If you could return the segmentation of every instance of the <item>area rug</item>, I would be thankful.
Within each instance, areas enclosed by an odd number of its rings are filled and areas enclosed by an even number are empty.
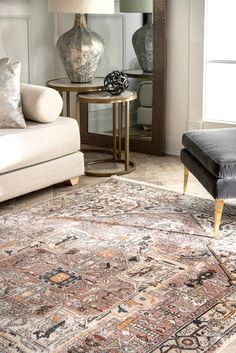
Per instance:
[[[93,186],[79,189],[32,208],[0,217],[0,353],[187,353],[218,352],[236,336],[236,287],[234,283],[236,276],[236,208],[226,206],[218,241],[212,240],[212,219],[214,203],[209,200],[182,195],[151,186],[116,178],[112,178]]]

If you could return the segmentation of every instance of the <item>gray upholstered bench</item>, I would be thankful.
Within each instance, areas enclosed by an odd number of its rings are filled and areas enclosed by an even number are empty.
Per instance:
[[[236,198],[236,128],[230,128],[226,129],[200,130],[186,132],[183,136],[183,140],[182,140],[184,147],[181,152],[181,160],[185,167],[184,178],[184,193],[186,192],[188,179],[189,171],[194,175],[213,197],[216,201],[215,210],[214,237],[217,238],[218,236],[222,213],[223,212],[224,200],[230,198]]]

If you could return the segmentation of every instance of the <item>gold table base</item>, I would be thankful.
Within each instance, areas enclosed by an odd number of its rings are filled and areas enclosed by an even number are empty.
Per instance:
[[[82,94],[77,96],[77,103],[78,107],[82,102],[87,104],[92,103],[98,104],[111,103],[113,108],[113,120],[112,118],[113,126],[113,152],[112,150],[113,158],[111,159],[104,159],[92,161],[86,164],[88,165],[92,165],[110,163],[120,163],[124,164],[124,170],[120,171],[103,172],[95,171],[91,171],[85,170],[85,174],[89,176],[103,177],[107,176],[118,175],[122,175],[130,173],[136,169],[136,166],[134,162],[130,161],[129,156],[129,138],[130,116],[130,102],[138,98],[136,92],[125,91],[125,92],[118,96],[112,96],[105,92],[93,93],[87,94]],[[123,118],[124,114],[125,131],[124,138],[124,150],[125,158],[123,159],[121,158],[122,150],[122,138]]]
[[[86,170],[85,173],[87,176],[102,177],[109,177],[113,175],[117,175],[118,176],[128,174],[135,170],[136,169],[136,165],[135,162],[129,161],[129,166],[128,170],[124,170],[111,172],[106,172],[90,171]],[[92,161],[87,163],[87,166],[92,165],[103,164],[110,163],[125,164],[125,160],[121,159],[104,159],[102,160],[98,160]]]

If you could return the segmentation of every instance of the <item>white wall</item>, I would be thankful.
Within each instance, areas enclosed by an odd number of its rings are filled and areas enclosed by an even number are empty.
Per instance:
[[[201,128],[202,122],[202,92],[203,50],[204,8],[204,0],[167,0],[168,9],[167,36],[168,57],[167,64],[167,111],[166,134],[166,153],[178,155],[181,148],[181,139],[183,132],[187,129]],[[13,60],[21,60],[23,68],[21,80],[43,85],[48,79],[66,76],[55,48],[56,41],[59,35],[71,27],[73,20],[73,15],[55,15],[47,12],[47,0],[0,0],[0,57],[7,55],[11,56]],[[131,36],[138,24],[133,22],[134,18],[128,17],[123,26],[125,42],[121,57],[123,68],[136,67],[137,63],[131,43]],[[113,68],[111,63],[110,67],[105,66],[109,72]],[[133,16],[131,13],[125,16]]]
[[[166,136],[166,153],[171,154],[178,155],[182,145],[181,142],[182,134],[188,129],[200,129],[202,125],[202,99],[203,77],[203,49],[204,45],[203,41],[204,29],[204,0],[167,0],[167,11],[168,15],[167,22],[167,109]]]
[[[22,65],[22,70],[21,81],[44,85],[50,79],[67,76],[58,55],[56,48],[56,42],[60,35],[71,28],[74,22],[74,14],[58,14],[48,13],[47,4],[47,0],[0,0],[0,57],[7,56],[11,57],[12,61],[17,60],[21,61]],[[132,33],[141,26],[142,20],[142,14],[118,14],[114,15],[94,15],[90,16],[89,21],[95,31],[97,30],[103,37],[106,43],[105,50],[97,75],[103,76],[115,69],[138,68],[136,56],[132,45],[130,45]],[[71,103],[71,112],[75,117],[75,95],[72,96]],[[118,0],[116,0],[116,12],[118,12],[119,6]]]
[[[21,78],[23,82],[30,82],[44,85],[48,78],[56,77],[60,69],[59,59],[57,57],[54,42],[54,19],[53,15],[47,12],[47,0],[0,0],[0,30],[5,23],[5,30],[0,32],[0,56],[9,56],[12,61],[17,60],[21,61],[23,70]],[[25,28],[27,25],[27,33]]]

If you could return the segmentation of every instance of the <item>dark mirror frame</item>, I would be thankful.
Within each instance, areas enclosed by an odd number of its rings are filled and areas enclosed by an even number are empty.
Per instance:
[[[153,0],[153,16],[154,38],[154,55],[153,90],[153,110],[152,133],[152,138],[150,141],[136,140],[130,137],[130,150],[138,152],[159,155],[164,155],[165,151],[165,134],[166,112],[166,63],[167,59],[166,36],[167,6],[167,0]],[[81,113],[84,118],[81,121],[81,141],[83,144],[94,145],[104,147],[112,147],[112,136],[109,136],[88,132],[88,107],[85,105],[81,105]]]

